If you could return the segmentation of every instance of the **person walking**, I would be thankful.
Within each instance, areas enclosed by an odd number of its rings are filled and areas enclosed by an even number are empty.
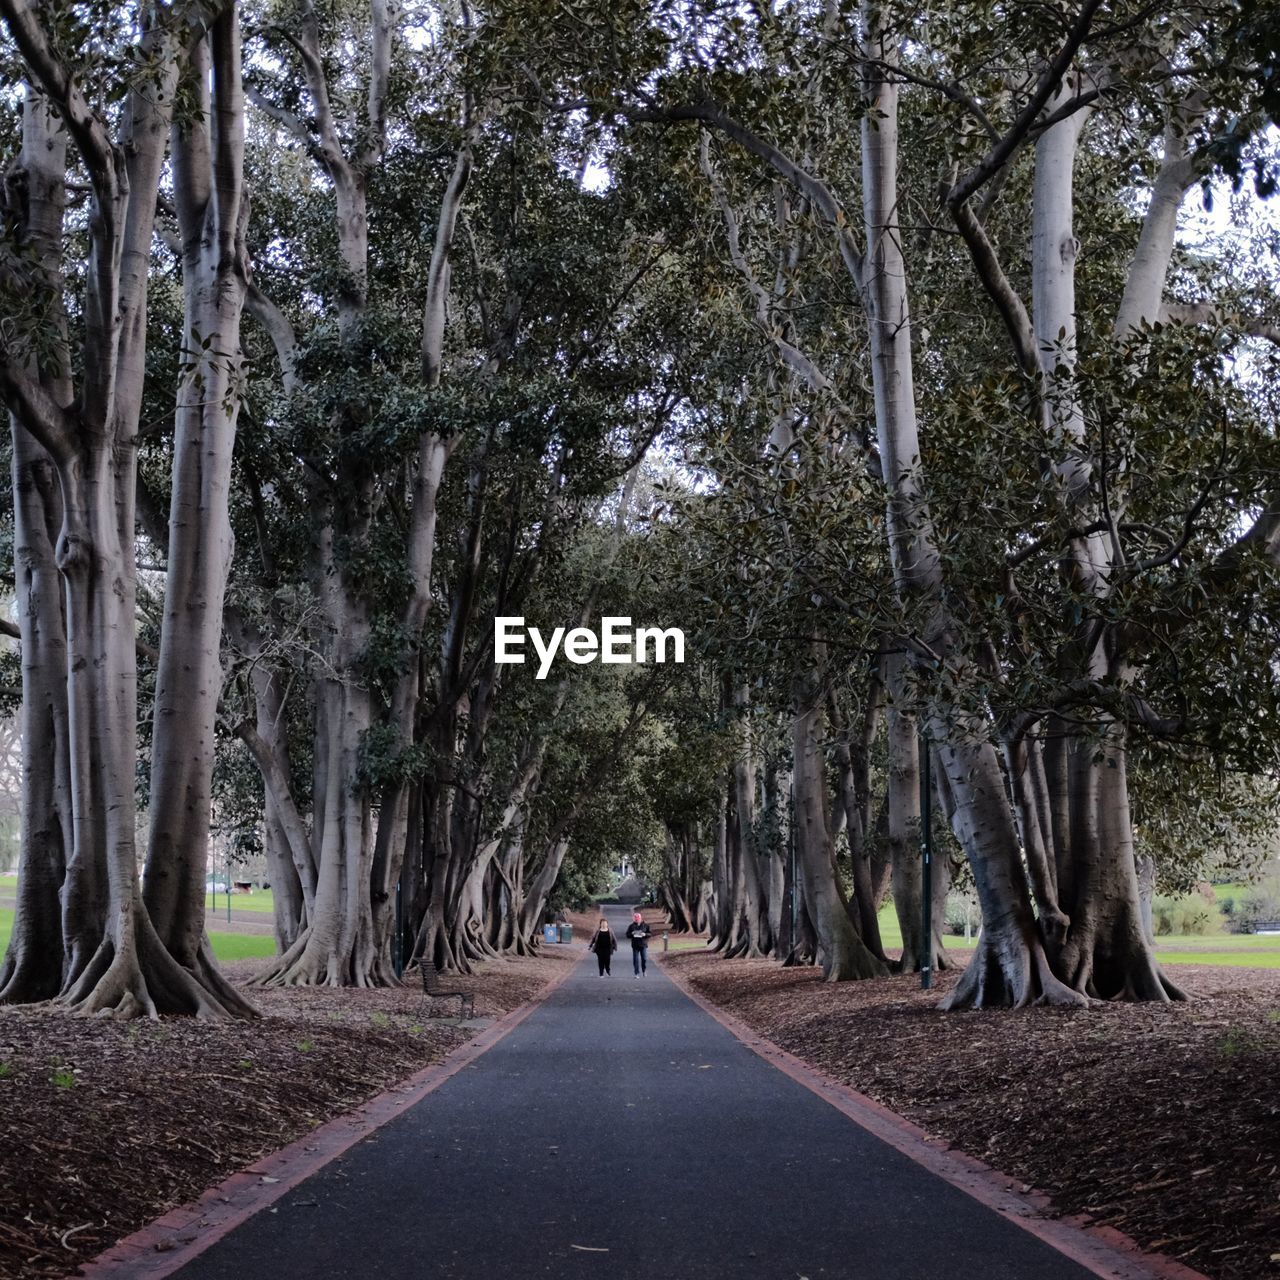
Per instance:
[[[648,940],[651,933],[650,926],[645,922],[641,912],[636,911],[633,916],[633,920],[626,930],[626,937],[630,939],[632,945],[634,974],[637,979],[647,971],[647,954]]]
[[[589,945],[589,949],[595,953],[598,964],[600,976],[610,975],[611,958],[618,946],[616,937],[611,930],[607,921],[602,918],[599,922],[598,927]]]

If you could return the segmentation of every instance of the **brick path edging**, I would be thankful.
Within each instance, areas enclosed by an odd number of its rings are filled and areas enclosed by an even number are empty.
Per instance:
[[[1144,1251],[1138,1243],[1113,1227],[1091,1224],[1087,1215],[1054,1216],[1051,1198],[1043,1192],[1021,1189],[1026,1185],[936,1137],[871,1098],[834,1079],[785,1050],[698,992],[686,977],[665,964],[663,970],[682,992],[753,1052],[827,1102],[845,1116],[904,1155],[1105,1280],[1210,1280],[1205,1275],[1168,1256]]]
[[[80,1265],[78,1274],[92,1280],[163,1280],[218,1242],[238,1226],[277,1201],[309,1177],[418,1102],[505,1037],[560,987],[575,969],[585,950],[557,977],[533,997],[430,1066],[273,1153],[266,1155],[202,1193],[196,1200],[172,1210]]]

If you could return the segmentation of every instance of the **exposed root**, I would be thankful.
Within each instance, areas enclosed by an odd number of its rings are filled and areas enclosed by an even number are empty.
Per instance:
[[[1187,996],[1161,969],[1153,948],[1142,931],[1137,911],[1121,906],[1118,920],[1095,921],[1069,938],[1059,958],[1058,970],[1068,972],[1073,989],[1100,1000],[1165,1003],[1187,1000]]]
[[[839,956],[833,957],[824,956],[824,982],[863,981],[889,976],[889,964],[877,958],[855,935],[854,944],[841,947]]]
[[[139,903],[120,917],[116,931],[106,936],[80,976],[58,998],[58,1004],[75,1014],[124,1020],[145,1017],[154,1019],[163,1014],[177,1014],[201,1019],[252,1018],[260,1015],[221,974],[206,942],[202,944],[196,972],[182,967],[164,947]]]
[[[300,987],[311,986],[377,988],[396,986],[398,982],[385,958],[363,948],[359,960],[353,955],[342,956],[332,945],[326,945],[309,926],[295,941],[268,969],[256,978],[255,985],[267,987]]]
[[[1038,936],[1027,938],[1008,933],[998,942],[996,932],[988,930],[983,933],[976,951],[955,988],[938,1006],[946,1011],[986,1008],[1025,1008],[1034,1004],[1067,1007],[1088,1005],[1088,998],[1063,982],[1053,973]]]
[[[36,947],[20,945],[16,937],[11,944],[0,970],[0,1004],[34,1004],[57,997],[61,983],[60,972],[60,945],[54,955],[56,959],[51,963],[49,954],[39,954]]]

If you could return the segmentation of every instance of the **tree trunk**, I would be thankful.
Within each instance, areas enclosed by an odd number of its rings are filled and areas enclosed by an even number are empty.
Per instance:
[[[1069,904],[1071,925],[1059,958],[1060,970],[1074,989],[1093,998],[1166,1001],[1186,999],[1184,993],[1161,972],[1143,919],[1127,790],[1127,749],[1122,727],[1112,725],[1098,761],[1096,744],[1082,742],[1075,755],[1089,757],[1076,776],[1090,784],[1077,802],[1094,810],[1094,822],[1078,825],[1088,833],[1073,849],[1073,896]]]
[[[835,752],[840,809],[849,848],[853,891],[849,906],[855,926],[868,950],[887,965],[880,933],[868,850],[866,793],[868,789],[870,736],[860,734],[856,744],[851,741],[847,723],[838,714],[835,699],[829,699],[833,728],[836,732]],[[874,717],[868,716],[863,727],[873,732]]]
[[[52,998],[61,990],[65,965],[60,900],[72,827],[66,678],[67,660],[62,584],[56,561],[56,540],[63,521],[61,496],[53,460],[15,416],[11,416],[14,523],[14,577],[19,622],[22,677],[21,736],[22,822],[17,900],[11,941],[0,968],[0,1003],[27,1003]],[[61,253],[66,171],[66,137],[49,105],[28,89],[23,107],[23,137],[19,168],[25,180],[25,206],[5,210],[19,227],[20,242],[34,253],[50,296],[61,301]],[[65,346],[57,373],[28,369],[61,404],[72,399]]]
[[[755,845],[755,765],[744,724],[743,740],[733,767],[733,790],[736,822],[732,830],[736,840],[732,860],[736,875],[735,900],[737,907],[739,933],[735,945],[725,954],[757,959],[768,954],[773,942],[768,933],[768,909],[760,876]],[[748,707],[748,695],[745,686],[736,686],[733,695],[734,704],[741,715]]]
[[[793,732],[793,770],[798,871],[803,880],[805,902],[817,936],[819,955],[827,982],[885,976],[888,967],[867,948],[850,919],[835,877],[833,850],[828,819],[824,756],[820,737],[823,697],[815,672],[795,680]]]
[[[867,250],[864,274],[869,321],[878,444],[888,493],[887,527],[897,589],[905,600],[916,600],[928,615],[923,633],[933,652],[944,652],[957,682],[964,684],[973,670],[955,644],[937,543],[925,499],[914,399],[910,319],[898,208],[898,87],[890,72],[897,60],[899,37],[884,30],[878,6],[865,4],[866,52],[865,109],[862,124],[863,195]],[[957,825],[977,883],[984,921],[984,937],[959,986],[943,1001],[943,1008],[993,1004],[1023,1005],[1039,998],[1075,1003],[1082,1000],[1053,976],[1037,929],[1021,866],[1020,850],[1005,795],[1000,765],[985,724],[968,721],[962,708],[925,717],[931,741],[943,743],[937,754],[956,801]]]
[[[154,711],[150,841],[146,867],[144,903],[161,942],[228,1013],[247,1015],[253,1011],[221,974],[203,931],[217,709],[223,683],[220,656],[224,594],[232,553],[229,505],[232,460],[239,404],[240,324],[247,282],[242,239],[245,210],[242,197],[244,110],[237,11],[233,5],[191,55],[199,119],[175,126],[173,145],[175,188],[183,246],[184,331],[193,348],[185,354],[178,386],[166,586]]]

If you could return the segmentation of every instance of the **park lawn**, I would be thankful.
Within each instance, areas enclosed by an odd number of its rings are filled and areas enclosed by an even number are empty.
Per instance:
[[[886,901],[878,913],[878,920],[882,944],[886,950],[902,950],[902,936],[897,914],[892,901]],[[973,938],[967,943],[962,935],[944,934],[944,947],[949,948],[971,949],[977,946],[976,929]]]
[[[215,955],[219,961],[224,963],[239,960],[269,957],[277,954],[275,942],[272,936],[218,932],[210,932],[209,936],[211,945]]]
[[[1229,952],[1168,950],[1157,948],[1157,958],[1162,965],[1182,965],[1240,967],[1256,969],[1280,969],[1280,950]]]
[[[255,890],[249,894],[237,894],[233,892],[230,896],[232,911],[249,911],[269,913],[274,909],[272,890]],[[228,897],[227,893],[209,894],[206,904],[211,913],[220,910],[225,913]]]
[[[274,938],[266,936],[211,932],[209,936],[216,958],[222,962],[269,957],[276,954]],[[12,908],[0,908],[0,956],[8,946],[12,930],[14,912]]]

